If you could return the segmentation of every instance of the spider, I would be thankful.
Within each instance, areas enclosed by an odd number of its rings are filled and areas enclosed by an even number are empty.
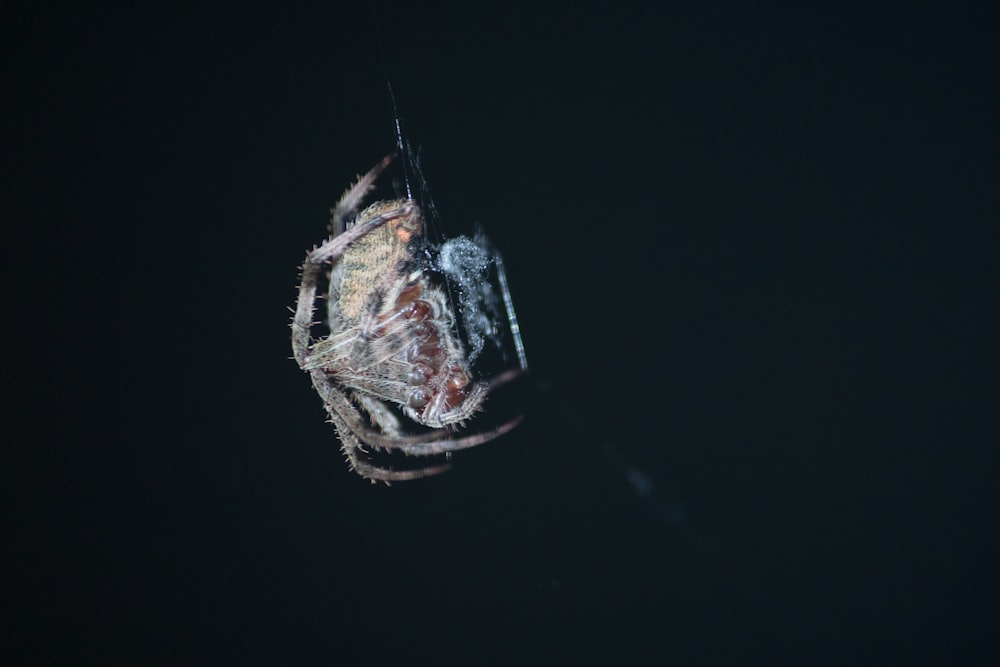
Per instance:
[[[439,247],[425,240],[423,213],[410,197],[376,202],[358,213],[359,208],[394,155],[389,155],[348,188],[331,212],[330,239],[308,252],[303,264],[298,299],[291,326],[294,359],[309,375],[337,432],[350,469],[373,482],[409,480],[441,473],[449,468],[448,463],[435,463],[416,468],[396,469],[380,465],[373,453],[399,451],[411,456],[434,456],[484,444],[517,427],[522,417],[511,419],[490,430],[456,438],[453,431],[476,413],[491,390],[521,375],[527,367],[500,255],[489,251],[484,239],[456,238]],[[470,365],[486,338],[496,336],[497,297],[483,277],[489,264],[494,262],[520,364],[488,381],[474,381]],[[318,287],[328,264],[327,336],[314,341],[311,335]],[[464,338],[460,333],[450,289],[436,278],[457,279]],[[417,435],[405,433],[398,413],[431,430]]]

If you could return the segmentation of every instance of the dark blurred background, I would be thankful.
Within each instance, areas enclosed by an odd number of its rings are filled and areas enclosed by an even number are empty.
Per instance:
[[[12,617],[3,640],[11,664],[440,664],[983,664],[998,659],[996,492],[997,250],[996,36],[988,15],[971,2],[884,8],[849,2],[820,7],[696,3],[679,7],[398,6],[366,1],[335,9],[216,5],[210,8],[14,9],[6,17],[7,122],[8,328],[25,337],[11,353],[6,551],[15,555],[4,597]],[[505,256],[534,375],[517,391],[529,419],[504,439],[456,456],[449,475],[408,484],[373,486],[348,471],[310,382],[289,359],[288,316],[304,251],[322,238],[329,210],[348,183],[395,146],[387,78],[449,234],[481,221]]]

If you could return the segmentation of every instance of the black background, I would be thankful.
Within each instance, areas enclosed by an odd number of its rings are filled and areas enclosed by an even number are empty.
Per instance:
[[[997,178],[995,29],[974,4],[739,8],[717,3],[661,7],[404,6],[360,2],[347,9],[268,9],[236,3],[199,9],[15,10],[7,18],[9,220],[24,236],[8,246],[8,327],[25,338],[12,352],[6,550],[16,555],[5,597],[14,618],[4,635],[13,663],[508,664],[512,663],[795,664],[979,663],[997,660],[996,418]],[[392,80],[405,133],[422,150],[423,168],[450,234],[482,221],[506,257],[534,377],[525,392],[528,421],[511,436],[458,456],[451,474],[415,483],[374,487],[348,471],[309,380],[289,360],[288,315],[304,251],[322,237],[329,209],[349,182],[394,147],[393,113],[385,78]]]

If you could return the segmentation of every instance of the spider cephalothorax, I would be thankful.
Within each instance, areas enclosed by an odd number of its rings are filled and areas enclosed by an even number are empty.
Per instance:
[[[299,298],[292,325],[292,346],[298,366],[309,372],[340,437],[351,467],[364,477],[388,481],[415,478],[443,471],[447,465],[393,471],[375,464],[364,447],[424,455],[444,453],[481,444],[515,427],[519,419],[510,420],[493,430],[455,439],[449,427],[462,424],[479,409],[490,389],[524,371],[523,353],[512,309],[507,312],[522,363],[521,367],[501,374],[491,382],[474,381],[470,362],[481,348],[483,335],[496,335],[496,296],[482,277],[494,258],[484,243],[460,237],[435,250],[425,239],[423,213],[412,199],[378,201],[357,214],[358,207],[392,157],[388,157],[346,191],[332,212],[331,239],[308,253],[303,268]],[[310,335],[319,280],[326,264],[330,264],[327,322],[330,334],[314,342]],[[449,290],[437,279],[442,275],[462,283],[463,332],[475,339],[471,355],[463,342]],[[405,435],[393,405],[415,423],[438,430],[416,435]],[[376,428],[368,427],[360,412],[366,412]],[[504,304],[510,305],[509,295],[504,293]]]

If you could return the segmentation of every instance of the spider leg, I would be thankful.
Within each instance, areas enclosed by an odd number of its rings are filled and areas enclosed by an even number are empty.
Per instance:
[[[395,439],[400,442],[399,448],[406,453],[415,456],[425,456],[445,453],[473,447],[483,444],[501,436],[517,427],[524,420],[523,416],[519,415],[489,431],[485,431],[460,438],[450,438],[440,437],[435,439],[423,438],[438,434],[442,436],[451,434],[446,429],[439,429],[423,436],[401,436]],[[488,384],[490,392],[499,387],[524,375],[525,371],[521,369],[511,369],[499,374],[491,379]]]
[[[415,438],[420,436],[403,436],[397,440],[407,440],[395,446],[405,453],[414,456],[428,456],[446,453],[475,447],[495,439],[516,428],[523,420],[523,416],[517,416],[494,429],[459,438],[443,438],[442,436],[450,435],[449,431],[442,429],[437,430],[427,435],[435,435],[438,439],[429,440],[425,442],[409,442],[409,438]]]
[[[508,320],[508,324],[512,335],[521,371],[527,371],[528,364],[517,318],[509,288],[505,265],[499,252],[494,252],[494,261],[497,268],[497,276]]]
[[[406,481],[431,476],[445,472],[451,467],[446,464],[436,465],[404,470],[395,470],[374,465],[367,456],[362,446],[362,439],[359,434],[363,435],[367,438],[366,428],[359,413],[337,388],[330,386],[329,380],[313,372],[313,380],[318,391],[323,395],[328,414],[338,433],[344,453],[350,466],[356,473],[369,480],[389,483],[393,481]],[[344,399],[342,401],[330,401],[333,396]]]
[[[368,445],[385,451],[398,450],[413,456],[428,456],[475,447],[497,438],[512,430],[524,420],[520,415],[501,424],[494,429],[458,438],[451,437],[452,433],[446,429],[438,429],[417,435],[387,435],[366,425],[356,409],[339,389],[331,385],[329,380],[321,370],[312,371],[313,383],[331,414],[336,411],[340,416],[351,415],[349,422],[352,436]],[[499,375],[491,381],[490,388],[502,385],[523,374],[519,369],[513,369]]]
[[[384,402],[372,396],[356,391],[352,391],[352,398],[360,405],[362,410],[370,416],[371,420],[381,431],[389,437],[395,437],[402,434],[401,426],[398,418],[388,407]]]
[[[359,176],[357,182],[345,191],[331,212],[330,232],[335,236],[345,232],[348,220],[356,214],[361,203],[374,187],[375,182],[380,174],[394,160],[395,154],[389,154],[363,176]]]
[[[509,369],[491,378],[488,384],[488,391],[491,392],[497,388],[526,374],[527,370],[526,368],[519,368],[515,369]]]
[[[388,483],[394,481],[406,481],[436,475],[446,471],[451,467],[446,464],[408,470],[395,470],[374,465],[368,459],[361,448],[358,440],[347,423],[334,411],[330,411],[331,420],[336,428],[342,444],[342,448],[352,470],[363,477],[373,481],[382,481]]]

